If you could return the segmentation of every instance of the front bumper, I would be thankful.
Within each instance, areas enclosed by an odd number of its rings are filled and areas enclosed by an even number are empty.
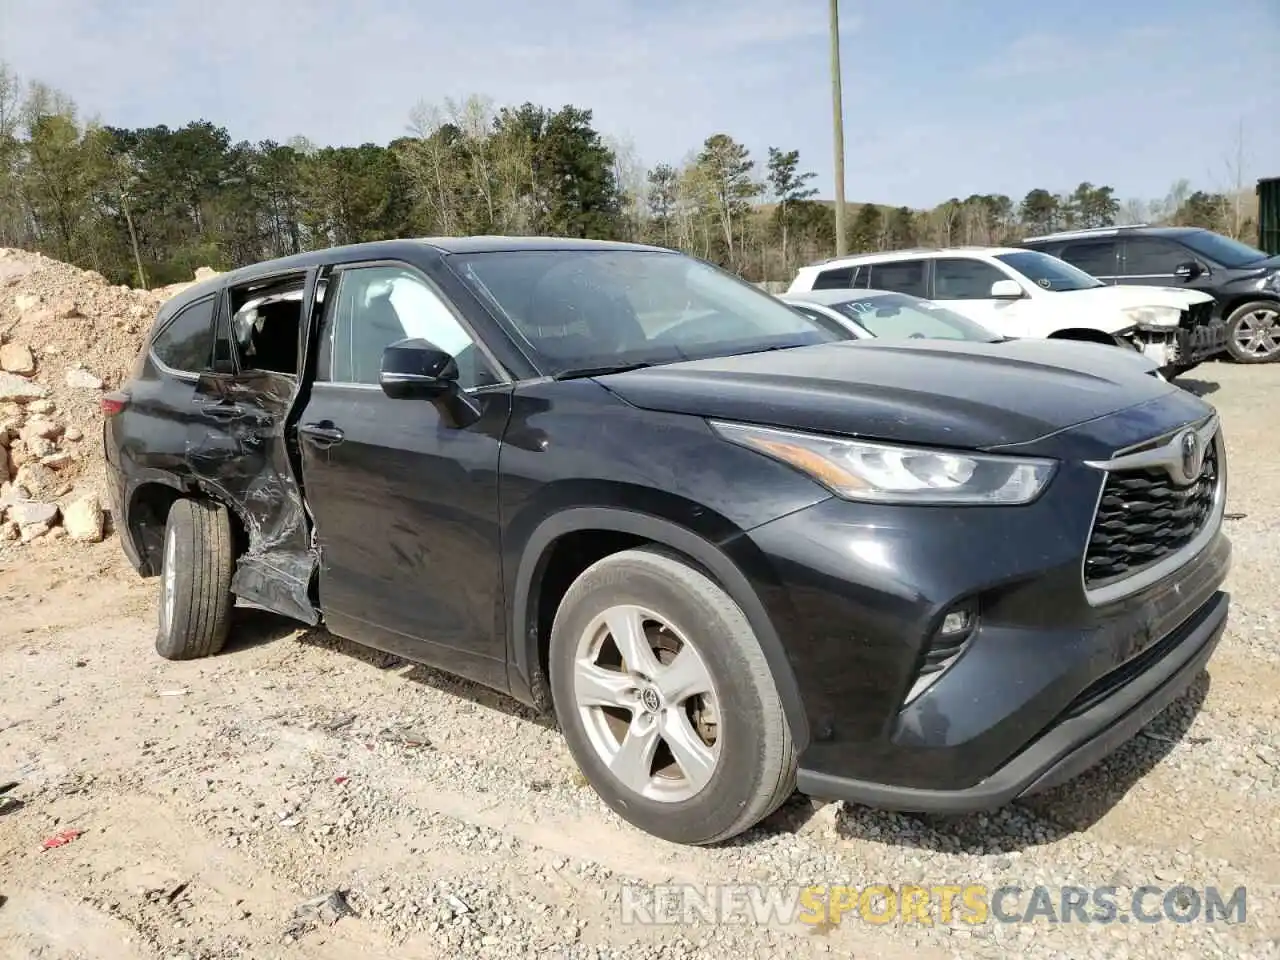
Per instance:
[[[1131,334],[1135,347],[1163,369],[1195,366],[1223,352],[1227,347],[1228,335],[1225,325],[1221,321],[1174,328],[1138,328]]]
[[[1015,799],[1040,793],[1073,779],[1136,735],[1146,724],[1186,691],[1207,664],[1225,629],[1229,604],[1228,594],[1219,592],[1173,633],[1117,671],[1124,675],[1107,690],[1107,676],[1100,679],[1101,695],[1086,689],[1079,702],[1011,759],[975,785],[953,789],[924,789],[863,781],[801,769],[796,779],[799,791],[812,796],[910,812],[956,814],[995,809]]]
[[[1202,362],[1224,351],[1228,342],[1228,333],[1225,323],[1213,322],[1179,330],[1176,342],[1176,362],[1178,365]]]

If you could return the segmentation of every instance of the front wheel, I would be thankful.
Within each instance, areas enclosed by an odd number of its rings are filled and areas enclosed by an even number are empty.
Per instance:
[[[677,843],[709,845],[747,830],[778,807],[795,788],[795,746],[768,663],[743,612],[717,584],[686,563],[659,550],[644,548],[616,553],[587,568],[571,586],[556,612],[550,646],[550,676],[556,715],[576,762],[603,801],[628,822],[655,836]]]
[[[224,506],[209,501],[178,499],[171,505],[166,526],[161,574],[161,592],[156,650],[162,657],[172,660],[190,660],[214,655],[222,649],[229,631],[233,600],[230,588],[234,562],[233,540],[229,514]]]
[[[1252,364],[1272,362],[1280,358],[1280,303],[1272,301],[1257,301],[1244,304],[1231,313],[1226,322],[1228,338],[1227,351],[1236,362]]]

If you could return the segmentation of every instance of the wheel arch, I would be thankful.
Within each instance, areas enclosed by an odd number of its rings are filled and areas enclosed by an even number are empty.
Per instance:
[[[1268,294],[1264,291],[1252,290],[1232,294],[1223,299],[1221,310],[1222,321],[1226,322],[1240,308],[1252,303],[1264,303],[1280,311],[1280,298]]]
[[[245,518],[233,503],[195,481],[161,471],[146,471],[130,488],[124,508],[122,535],[129,537],[142,561],[142,576],[158,576],[164,530],[168,511],[174,501],[184,498],[196,498],[218,503],[226,508],[231,520],[232,531],[237,555],[247,546],[247,528]]]
[[[542,581],[558,544],[575,534],[597,533],[627,538],[626,546],[651,545],[668,550],[713,579],[740,606],[759,642],[778,691],[798,752],[809,743],[810,729],[797,682],[783,644],[768,613],[746,576],[716,544],[673,522],[652,515],[614,507],[582,507],[563,510],[543,520],[531,533],[520,559],[515,576],[509,632],[509,659],[513,692],[522,687],[528,689],[531,701],[541,707],[550,703],[550,691],[545,672],[545,649],[538,604]]]

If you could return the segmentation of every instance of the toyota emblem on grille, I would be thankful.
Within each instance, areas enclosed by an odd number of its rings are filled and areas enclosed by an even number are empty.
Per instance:
[[[1193,431],[1188,430],[1181,435],[1178,445],[1180,453],[1180,464],[1185,482],[1192,482],[1198,478],[1202,470],[1205,454],[1205,448],[1199,436]]]

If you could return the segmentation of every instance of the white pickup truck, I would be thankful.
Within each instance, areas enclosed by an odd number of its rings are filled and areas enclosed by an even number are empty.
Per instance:
[[[872,289],[894,291],[932,300],[1003,336],[1026,338],[1060,338],[1116,344],[1135,348],[1155,362],[1166,377],[1179,376],[1225,348],[1227,336],[1223,324],[1212,322],[1213,300],[1207,293],[1173,288],[1107,285],[1062,260],[1036,251],[999,247],[959,247],[870,253],[834,259],[801,268],[787,293],[826,289]]]

